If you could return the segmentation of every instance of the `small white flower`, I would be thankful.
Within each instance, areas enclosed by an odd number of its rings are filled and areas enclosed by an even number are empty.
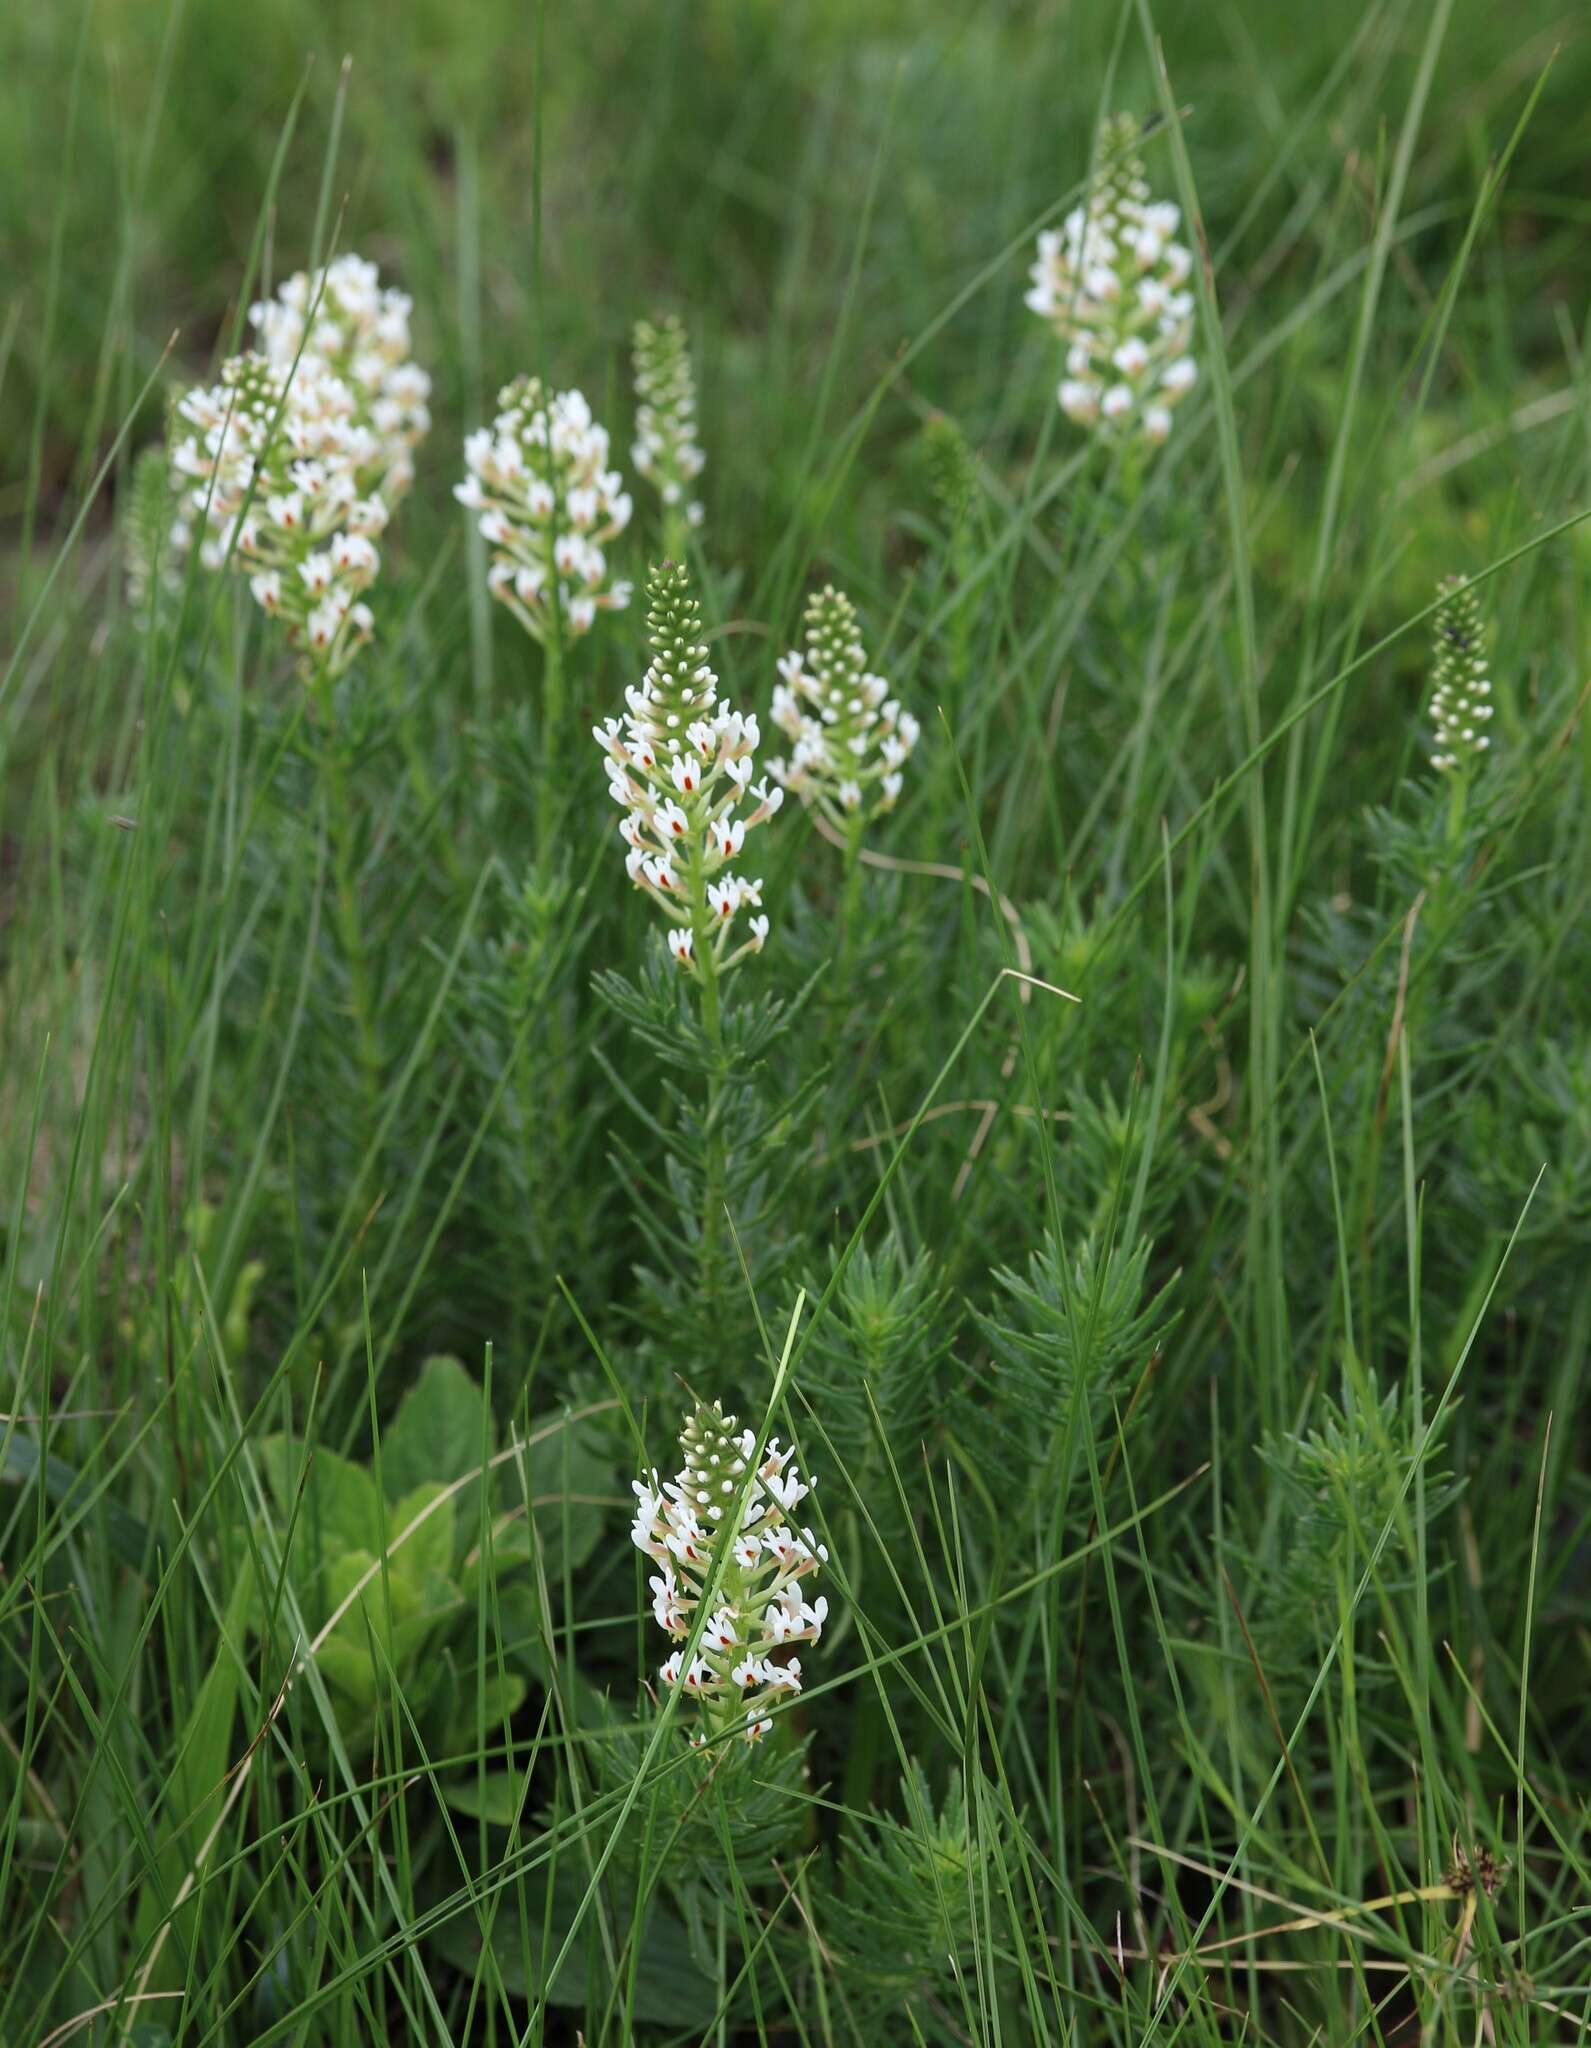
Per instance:
[[[733,1609],[721,1608],[706,1625],[701,1640],[707,1651],[725,1652],[733,1648],[736,1642],[736,1617]]]

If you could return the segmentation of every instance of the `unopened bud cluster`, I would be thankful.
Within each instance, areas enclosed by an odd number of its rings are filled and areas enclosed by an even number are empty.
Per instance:
[[[1100,141],[1101,172],[1097,188],[1086,204],[1070,212],[1060,228],[1040,233],[1026,304],[1051,325],[1066,351],[1065,374],[1057,392],[1061,408],[1072,421],[1122,437],[1140,435],[1151,443],[1164,442],[1171,431],[1173,409],[1196,382],[1197,368],[1189,350],[1192,331],[1191,254],[1174,239],[1180,217],[1176,204],[1151,200],[1141,162],[1132,149],[1137,125],[1126,115],[1107,122]]]
[[[678,963],[698,973],[709,956],[713,970],[724,970],[763,947],[769,922],[760,912],[762,882],[732,872],[748,833],[782,806],[783,789],[752,780],[760,734],[757,718],[717,703],[716,679],[702,641],[700,611],[683,567],[664,562],[650,573],[647,625],[654,656],[640,686],[626,689],[627,713],[593,728],[593,737],[605,754],[610,793],[626,812],[619,831],[629,850],[625,864],[633,882],[652,897],[669,920],[668,943]],[[727,950],[733,919],[742,908],[753,908],[747,939],[734,951]]]
[[[537,377],[520,377],[501,391],[494,425],[473,432],[465,439],[466,478],[454,490],[458,501],[478,516],[479,531],[494,550],[487,580],[491,592],[538,642],[582,636],[592,628],[599,610],[624,608],[632,595],[630,583],[611,578],[604,547],[627,527],[633,506],[619,473],[609,468],[609,438],[579,390],[549,391]]]
[[[631,454],[636,471],[655,486],[666,509],[680,508],[691,527],[702,524],[703,506],[689,496],[689,488],[704,466],[705,454],[696,441],[696,392],[685,331],[677,316],[669,313],[656,323],[643,319],[636,323],[633,338],[633,371],[637,399],[636,440]]]
[[[1432,765],[1439,771],[1453,773],[1465,769],[1491,743],[1485,728],[1493,714],[1481,605],[1473,590],[1462,588],[1462,579],[1450,575],[1438,586],[1445,599],[1436,616],[1434,678],[1430,704],[1434,743]]]
[[[676,1642],[689,1637],[714,1564],[723,1557],[713,1604],[689,1661],[676,1649],[658,1673],[665,1686],[680,1687],[702,1705],[702,1726],[692,1737],[697,1744],[738,1729],[749,1743],[760,1740],[773,1725],[767,1709],[801,1691],[800,1658],[786,1654],[790,1645],[819,1639],[829,1609],[826,1597],[807,1598],[807,1585],[829,1555],[810,1528],[795,1529],[788,1519],[811,1489],[793,1465],[793,1453],[771,1439],[753,1473],[756,1436],[716,1404],[698,1407],[679,1436],[683,1463],[674,1478],[661,1482],[655,1470],[632,1486],[638,1500],[631,1540],[661,1568],[649,1579],[654,1618]]]
[[[840,825],[893,807],[903,786],[902,766],[921,736],[918,721],[891,696],[886,679],[868,670],[856,609],[848,597],[829,585],[811,599],[806,610],[805,650],[790,650],[777,664],[781,682],[774,688],[772,720],[793,744],[789,759],[770,763],[770,774]]]

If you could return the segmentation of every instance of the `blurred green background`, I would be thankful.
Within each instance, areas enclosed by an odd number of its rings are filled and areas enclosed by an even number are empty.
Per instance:
[[[274,275],[302,264],[333,126],[343,56],[352,60],[330,198],[343,209],[338,241],[374,257],[416,296],[416,349],[438,378],[431,466],[450,475],[458,429],[510,371],[537,355],[597,397],[624,377],[624,340],[636,309],[661,298],[688,310],[700,355],[707,445],[750,457],[720,467],[719,541],[748,558],[803,511],[801,443],[784,430],[792,400],[829,431],[861,401],[895,353],[1080,176],[1101,102],[1149,111],[1156,102],[1141,19],[1113,4],[896,4],[875,0],[622,0],[537,7],[528,0],[67,0],[5,9],[0,31],[0,252],[8,292],[0,330],[0,519],[20,519],[36,480],[42,532],[80,485],[175,328],[178,375],[204,370],[229,322],[284,122],[303,91],[266,254]],[[1236,335],[1261,333],[1366,241],[1431,14],[1428,4],[1184,4],[1154,10],[1216,252],[1238,230],[1245,262],[1220,280]],[[1501,148],[1544,69],[1540,99],[1520,144],[1489,263],[1507,262],[1509,320],[1471,394],[1500,416],[1519,402],[1520,368],[1557,373],[1582,320],[1587,276],[1583,112],[1591,92],[1585,10],[1538,0],[1508,9],[1462,0],[1453,10],[1411,174],[1396,259],[1404,282],[1441,278],[1488,160]],[[1032,376],[1048,374],[1043,339],[1020,305],[1021,255],[1003,287],[976,293],[914,364],[881,427],[908,425],[913,402],[952,409],[984,445],[1031,430]],[[1314,322],[1319,369],[1335,379],[1332,324]],[[837,321],[847,324],[832,391],[823,388]],[[870,195],[866,256],[847,290]]]

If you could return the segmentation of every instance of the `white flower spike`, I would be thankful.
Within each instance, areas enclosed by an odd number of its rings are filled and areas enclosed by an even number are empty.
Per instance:
[[[648,628],[654,655],[640,686],[626,690],[627,713],[591,729],[604,754],[611,795],[625,811],[618,830],[628,849],[626,866],[634,884],[652,896],[670,923],[668,942],[675,960],[690,973],[717,975],[762,948],[768,929],[766,917],[752,916],[747,939],[732,946],[731,929],[740,910],[761,908],[761,881],[730,871],[748,833],[780,809],[784,791],[751,781],[760,734],[757,719],[719,703],[701,632],[700,611],[684,568],[667,562],[653,569],[648,586]]]
[[[494,550],[487,585],[532,637],[544,645],[553,635],[555,604],[565,640],[590,631],[600,610],[625,608],[631,596],[630,583],[612,578],[604,548],[628,526],[633,506],[619,473],[609,468],[609,439],[579,391],[549,392],[536,377],[523,377],[502,389],[494,425],[469,434],[464,442],[467,475],[453,495],[478,517],[478,529]]]
[[[1176,205],[1152,200],[1134,146],[1138,130],[1130,115],[1107,121],[1099,141],[1100,179],[1088,202],[1070,212],[1060,228],[1041,232],[1025,304],[1052,327],[1065,350],[1065,374],[1058,387],[1059,404],[1070,420],[1114,438],[1139,438],[1152,445],[1167,440],[1175,407],[1197,381],[1197,366],[1190,352],[1193,324],[1192,255],[1174,239],[1180,216]]]
[[[337,676],[371,635],[374,618],[361,596],[376,579],[380,557],[371,537],[382,533],[388,514],[378,489],[380,456],[358,418],[358,399],[344,379],[321,367],[281,368],[257,354],[228,360],[215,387],[191,390],[177,406],[177,420],[186,431],[172,450],[171,463],[180,494],[178,528],[201,534],[200,557],[210,569],[228,564],[247,577],[253,597],[268,615],[281,618],[311,673]]]
[[[349,252],[314,274],[298,273],[281,286],[275,299],[253,305],[249,315],[261,353],[275,369],[339,378],[354,396],[353,429],[362,438],[361,489],[367,496],[378,490],[387,505],[393,505],[407,492],[414,478],[413,449],[429,430],[430,377],[411,359],[409,321],[413,301],[399,290],[381,286],[376,266]]]
[[[773,693],[772,720],[793,744],[789,758],[770,763],[770,775],[823,813],[842,832],[852,831],[894,806],[903,784],[901,768],[921,737],[918,720],[891,695],[889,683],[868,669],[855,607],[845,595],[829,585],[811,600],[806,609],[805,650],[791,650],[777,663],[781,679]]]
[[[664,1631],[681,1643],[688,1636],[721,1544],[730,1545],[713,1608],[699,1636],[696,1656],[682,1679],[682,1653],[676,1650],[659,1669],[664,1686],[683,1685],[702,1705],[702,1728],[691,1738],[698,1743],[737,1730],[748,1743],[760,1740],[773,1725],[766,1710],[778,1699],[801,1692],[800,1659],[778,1655],[790,1643],[818,1641],[828,1614],[827,1598],[809,1599],[810,1581],[829,1556],[809,1527],[796,1531],[784,1519],[812,1488],[793,1467],[793,1452],[770,1440],[754,1473],[747,1472],[756,1447],[755,1433],[714,1405],[698,1407],[681,1432],[682,1467],[672,1480],[660,1481],[655,1471],[632,1484],[637,1504],[631,1539],[661,1570],[649,1579],[654,1616]]]

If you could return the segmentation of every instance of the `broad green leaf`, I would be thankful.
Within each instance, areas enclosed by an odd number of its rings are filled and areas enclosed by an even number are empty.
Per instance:
[[[330,1552],[360,1549],[374,1555],[381,1541],[379,1502],[369,1470],[322,1447],[306,1448],[285,1435],[272,1435],[261,1442],[258,1455],[286,1526],[302,1476],[303,1502],[298,1514],[297,1543],[308,1544],[307,1557],[317,1561]]]
[[[545,1927],[555,1954],[573,1922],[584,1888],[573,1873],[560,1873],[549,1904],[545,1879],[538,1874],[519,1881],[517,1898],[511,1885],[492,1924],[492,1962],[510,1996],[527,1999],[541,1991],[541,1972],[548,1957],[541,1938]],[[648,1914],[640,1937],[634,2015],[637,2020],[697,2032],[710,2024],[719,2004],[714,1983],[692,1959],[685,1927],[664,1909],[654,1907]],[[587,1916],[587,1942],[577,1944],[546,1994],[551,2004],[574,2008],[587,2004],[587,1962],[601,1974],[604,1998],[607,1990],[606,1966],[594,1920]],[[465,1914],[445,1920],[434,1937],[440,1950],[463,1972],[478,1979],[483,1968],[480,1926]],[[626,1931],[621,1924],[615,1931],[621,1941]]]
[[[447,1577],[452,1573],[455,1545],[455,1500],[443,1497],[446,1490],[440,1482],[428,1481],[414,1488],[389,1508],[387,1518],[388,1543],[391,1548],[391,1569],[409,1579],[420,1580],[432,1575]],[[404,1538],[404,1532],[413,1525],[413,1533]],[[431,1503],[440,1500],[440,1505],[431,1508]]]
[[[46,1496],[63,1515],[80,1506],[84,1512],[84,1532],[92,1534],[99,1506],[93,1499],[96,1489],[90,1477],[59,1458],[41,1455],[38,1443],[24,1431],[13,1426],[7,1436],[5,1425],[0,1424],[0,1484],[23,1486],[42,1480]],[[112,1498],[103,1500],[105,1537],[121,1561],[143,1573],[157,1540],[148,1528]]]
[[[389,1500],[396,1500],[426,1482],[450,1483],[480,1470],[484,1454],[495,1448],[495,1433],[482,1390],[458,1359],[440,1354],[425,1360],[415,1385],[404,1396],[381,1441],[382,1483]],[[461,1526],[469,1530],[475,1514],[473,1489],[462,1489],[459,1497]]]
[[[619,1508],[622,1489],[610,1464],[593,1447],[591,1429],[568,1423],[528,1446],[522,1462],[512,1459],[505,1468],[505,1494],[512,1507],[523,1508],[527,1483],[546,1569],[552,1577],[566,1565],[575,1569],[590,1557],[600,1540],[607,1501]]]
[[[491,1825],[505,1827],[521,1822],[532,1810],[526,1800],[524,1773],[496,1770],[480,1776],[473,1772],[441,1787],[445,1803],[456,1813]],[[475,1735],[471,1727],[470,1740]]]
[[[528,1690],[525,1679],[514,1673],[492,1672],[477,1689],[466,1684],[458,1688],[459,1698],[449,1718],[443,1744],[445,1753],[451,1756],[466,1754],[475,1748],[480,1729],[484,1728],[487,1743],[497,1740],[504,1723],[522,1706]]]

